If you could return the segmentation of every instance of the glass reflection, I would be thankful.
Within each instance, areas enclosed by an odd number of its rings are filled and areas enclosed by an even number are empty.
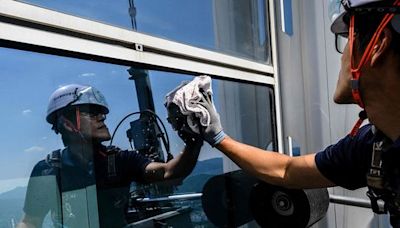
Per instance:
[[[77,155],[90,154],[90,147],[73,154],[66,152],[61,154],[66,162],[63,166],[71,171],[62,171],[60,181],[53,175],[46,175],[47,169],[32,169],[43,164],[51,152],[64,147],[60,136],[53,133],[45,117],[50,94],[57,88],[73,83],[93,86],[99,90],[106,98],[110,112],[105,120],[96,108],[81,107],[83,120],[104,122],[112,132],[123,117],[130,113],[140,111],[140,103],[136,83],[129,79],[128,67],[7,49],[1,48],[0,53],[1,64],[0,71],[0,101],[8,111],[0,113],[0,124],[7,130],[0,133],[0,139],[3,143],[2,159],[0,159],[0,227],[15,227],[23,216],[24,210],[30,210],[34,213],[42,213],[44,227],[51,227],[54,220],[85,227],[85,223],[95,227],[102,223],[101,218],[103,213],[108,214],[110,220],[117,220],[109,205],[117,206],[124,211],[124,219],[133,226],[152,216],[163,214],[167,209],[181,212],[182,217],[162,217],[172,225],[176,222],[196,226],[213,226],[204,212],[200,197],[205,183],[211,178],[222,173],[232,171],[232,166],[227,159],[223,159],[221,154],[204,144],[195,168],[183,182],[164,182],[156,188],[152,185],[142,185],[135,183],[126,188],[103,188],[98,178],[108,173],[107,169],[97,170],[99,166],[93,166],[93,157],[89,155],[84,164],[79,165],[79,170],[74,166],[68,167]],[[263,148],[267,145],[276,145],[273,122],[273,98],[272,89],[264,86],[221,80],[212,80],[215,103],[228,134],[244,142]],[[156,71],[148,71],[155,111],[166,125],[166,131],[169,136],[171,151],[175,158],[185,145],[166,120],[168,113],[164,106],[164,96],[184,80],[192,80],[192,76]],[[125,151],[132,150],[126,131],[131,127],[129,121],[135,120],[136,116],[123,123],[120,130],[115,134],[113,143]],[[101,201],[102,194],[115,196],[116,201]],[[38,197],[35,193],[40,193],[41,200],[29,201]],[[59,190],[58,186],[62,186],[61,195]],[[137,180],[127,178],[128,182]]]
[[[25,2],[89,19],[104,22],[143,33],[223,53],[271,65],[271,53],[267,4],[265,0],[196,0],[192,1],[178,0],[161,1],[155,0],[133,0],[117,1],[97,0],[75,1],[57,1],[23,0]]]

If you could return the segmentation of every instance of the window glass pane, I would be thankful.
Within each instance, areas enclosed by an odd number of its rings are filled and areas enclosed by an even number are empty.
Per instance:
[[[265,0],[197,0],[193,1],[177,0],[162,1],[156,0],[137,0],[113,1],[101,0],[71,1],[57,1],[23,0],[26,2],[74,15],[103,22],[163,38],[219,52],[268,64],[271,63],[271,55],[268,25],[268,17]]]
[[[58,88],[72,83],[92,86],[96,88],[105,96],[110,112],[106,117],[105,123],[112,134],[122,119],[130,113],[140,111],[139,106],[148,96],[142,91],[137,95],[139,84],[129,79],[128,67],[1,48],[0,53],[0,103],[4,106],[0,115],[0,123],[4,130],[0,135],[3,148],[0,161],[0,227],[14,227],[25,216],[25,222],[38,223],[43,222],[45,227],[51,227],[53,223],[62,223],[70,227],[97,227],[101,224],[106,228],[108,223],[115,227],[119,227],[126,222],[145,225],[147,218],[158,215],[159,219],[148,220],[152,223],[162,221],[173,226],[178,223],[183,227],[187,225],[212,226],[206,214],[201,196],[205,184],[211,178],[234,170],[232,163],[219,152],[207,145],[203,146],[196,166],[193,171],[184,181],[160,182],[156,184],[143,184],[139,175],[146,160],[136,160],[132,163],[132,147],[138,150],[143,132],[153,125],[136,125],[130,122],[139,119],[139,115],[130,116],[120,126],[113,139],[113,144],[128,154],[125,160],[115,155],[114,163],[111,156],[115,151],[106,150],[93,141],[86,141],[89,136],[105,139],[103,123],[100,106],[79,106],[80,124],[76,120],[77,113],[75,108],[62,113],[65,119],[59,118],[56,127],[61,134],[55,134],[45,117],[50,95]],[[212,79],[215,104],[221,115],[221,119],[227,133],[234,138],[261,148],[276,149],[275,130],[273,123],[273,96],[271,87]],[[151,86],[152,96],[156,113],[165,125],[169,138],[172,155],[177,156],[185,145],[166,120],[167,114],[164,104],[166,94],[185,80],[192,80],[193,76],[156,71],[148,71],[148,81]],[[92,89],[86,89],[75,98],[80,101],[86,97],[93,97],[103,106],[101,97]],[[127,129],[134,127],[134,142],[130,143],[127,137]],[[179,216],[166,213],[179,210]],[[65,136],[63,139],[69,148],[65,149],[61,136]],[[110,142],[104,140],[103,145],[108,146]],[[148,154],[158,150],[148,149]],[[55,153],[58,149],[62,149],[60,154]],[[235,188],[226,188],[231,192]],[[165,151],[162,156],[167,157]]]

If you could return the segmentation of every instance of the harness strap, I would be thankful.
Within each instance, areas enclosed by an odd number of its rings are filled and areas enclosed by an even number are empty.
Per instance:
[[[57,203],[61,207],[57,214],[61,217],[57,218],[59,219],[59,224],[62,224],[59,226],[63,226],[64,222],[64,217],[62,209],[63,201],[62,193],[61,178],[61,169],[62,165],[61,158],[62,151],[63,150],[59,149],[53,151],[46,156],[46,162],[54,169],[55,173],[56,181],[58,186]],[[55,225],[58,223],[54,223]],[[55,222],[55,220],[52,221]]]
[[[108,175],[109,179],[111,177],[115,177],[117,176],[116,171],[115,153],[111,153],[113,154],[108,154],[107,159],[108,165],[107,167],[108,171]]]
[[[116,157],[121,151],[121,149],[117,147],[113,146],[108,146],[105,152],[101,151],[100,152],[101,154],[107,158],[107,181],[105,182],[113,183],[113,182],[118,180],[119,179],[117,175],[116,166]]]
[[[389,144],[388,140],[385,136],[383,139],[375,142],[373,144],[372,156],[369,171],[367,175],[367,184],[368,188],[367,195],[370,198],[372,209],[375,213],[380,214],[386,214],[388,211],[387,205],[388,195],[387,197],[388,192],[385,186],[384,174],[383,167],[382,156],[383,152],[387,150],[390,144]]]
[[[52,166],[52,167],[61,168],[61,149],[57,149],[59,150],[55,150],[48,154],[47,154],[46,158],[46,162]]]

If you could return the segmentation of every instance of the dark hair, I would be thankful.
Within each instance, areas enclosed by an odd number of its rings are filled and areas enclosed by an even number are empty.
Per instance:
[[[382,13],[373,12],[363,13],[356,13],[355,22],[355,28],[360,46],[359,45],[360,50],[365,50],[376,30],[382,21],[386,14]],[[394,30],[394,29],[390,21],[387,26],[392,32],[392,37],[391,48],[396,54],[400,55],[400,34]],[[375,7],[392,6],[395,0],[386,0],[381,3],[376,3],[368,4],[367,7]]]

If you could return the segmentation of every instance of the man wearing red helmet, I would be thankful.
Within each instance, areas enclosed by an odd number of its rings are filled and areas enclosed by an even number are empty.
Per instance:
[[[200,102],[210,113],[212,117],[211,124],[202,128],[202,137],[213,146],[220,150],[242,168],[260,179],[272,184],[293,188],[315,188],[339,186],[352,190],[368,186],[368,192],[374,212],[379,213],[390,213],[391,217],[390,221],[393,227],[400,227],[400,104],[400,0],[346,0],[330,9],[345,9],[344,13],[338,13],[331,29],[337,38],[343,37],[348,39],[343,51],[340,71],[334,98],[335,102],[341,104],[357,104],[364,109],[360,114],[360,118],[349,135],[320,152],[297,157],[290,157],[282,154],[269,152],[235,141],[224,133],[218,115],[210,99],[206,97]],[[361,127],[362,121],[368,117],[371,124]],[[385,201],[384,206],[380,207],[377,201]],[[333,4],[341,2],[332,0]]]

